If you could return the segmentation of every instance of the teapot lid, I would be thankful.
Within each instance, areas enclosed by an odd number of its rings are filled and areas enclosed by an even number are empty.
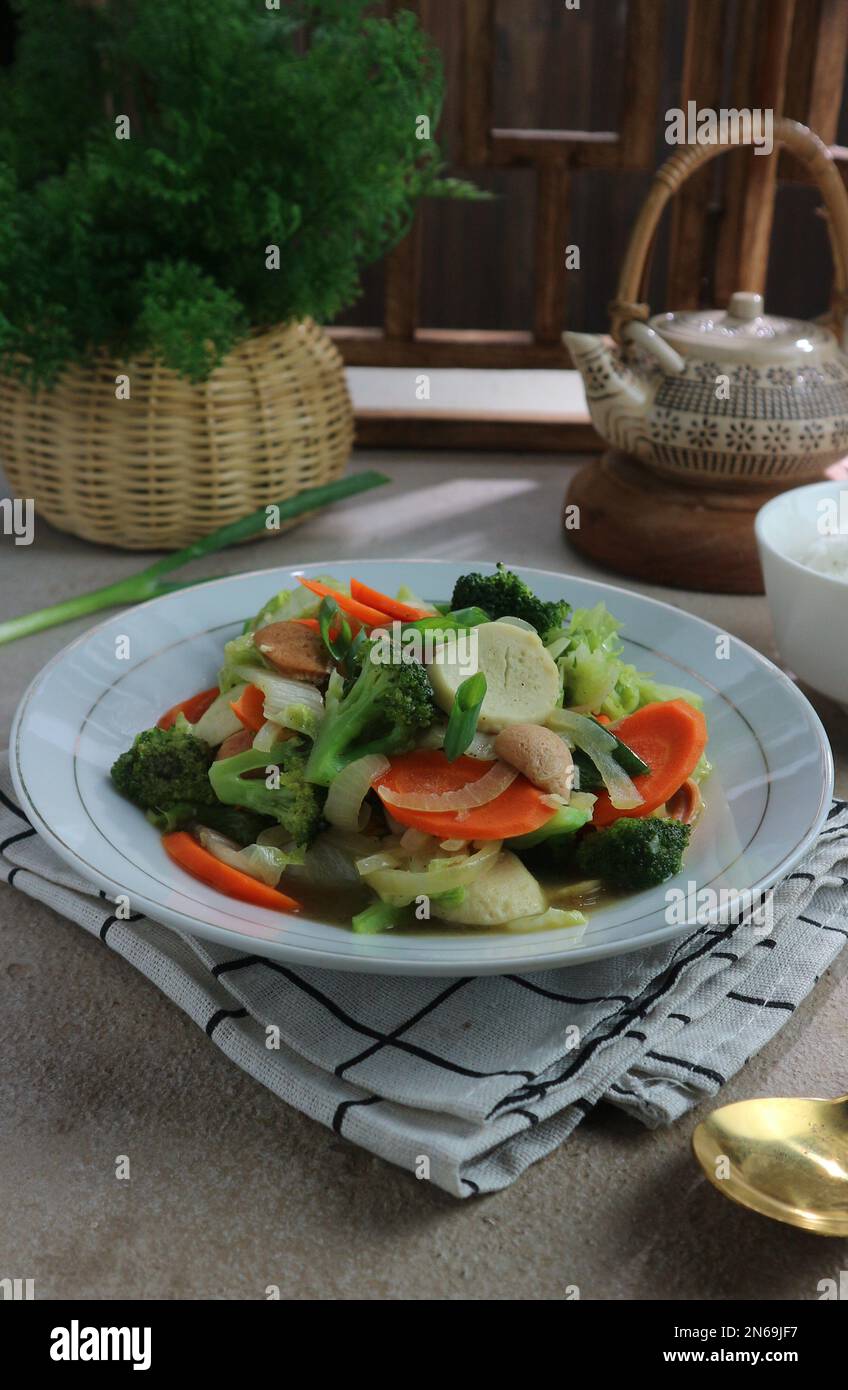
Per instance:
[[[702,309],[657,314],[648,321],[670,344],[690,350],[701,348],[711,353],[717,352],[758,362],[807,359],[835,346],[835,339],[827,329],[816,323],[764,314],[763,297],[759,294],[739,291],[733,294],[726,310]]]

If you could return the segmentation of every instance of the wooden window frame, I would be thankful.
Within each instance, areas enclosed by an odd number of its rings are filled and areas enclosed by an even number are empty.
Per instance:
[[[333,327],[330,331],[348,366],[418,368],[572,368],[561,334],[567,310],[565,259],[573,178],[585,169],[652,171],[659,126],[666,0],[628,0],[624,48],[624,79],[616,131],[540,130],[496,127],[492,119],[496,0],[462,0],[463,52],[461,71],[464,166],[469,170],[522,167],[534,170],[536,186],[533,324],[522,332],[424,328],[419,325],[419,287],[422,249],[420,220],[385,259],[384,323],[374,327]],[[727,24],[727,0],[688,0],[679,102],[715,108],[721,104],[727,46],[731,52],[730,105],[769,108],[808,123],[828,144],[843,170],[848,169],[848,149],[835,144],[848,55],[848,0],[739,0],[733,30]],[[763,290],[778,177],[798,182],[807,176],[787,156],[756,157],[747,150],[728,160],[716,246],[708,247],[706,211],[711,192],[707,170],[687,183],[671,214],[667,284],[668,303],[681,308],[697,304],[707,256],[711,255],[716,298],[722,304],[736,288]],[[394,411],[361,413],[357,420],[357,441],[364,445],[584,450],[601,446],[586,418],[479,418],[473,415]],[[416,9],[426,29],[430,0],[407,0],[403,7]]]

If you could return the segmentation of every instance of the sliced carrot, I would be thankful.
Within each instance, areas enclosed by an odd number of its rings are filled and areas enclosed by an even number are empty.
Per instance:
[[[606,790],[599,794],[593,811],[593,825],[606,825],[623,816],[637,817],[651,814],[666,802],[688,779],[699,761],[707,742],[707,727],[703,714],[682,699],[648,704],[616,725],[616,735],[650,766],[650,772],[635,776],[632,780],[644,799],[638,807],[624,811],[613,807]]]
[[[335,591],[322,582],[299,576],[299,581],[312,592],[321,597],[331,597],[345,613],[349,614],[364,625],[369,627],[385,625],[389,620],[387,614],[364,604],[345,594]]]
[[[451,838],[491,840],[521,835],[540,828],[554,813],[544,794],[520,774],[508,788],[490,802],[464,812],[425,812],[387,805],[386,810],[398,822],[444,839]],[[373,782],[377,791],[382,785],[397,793],[444,793],[455,790],[477,780],[490,770],[494,763],[462,755],[450,763],[442,750],[420,749],[391,759],[390,768]]]
[[[264,692],[258,687],[251,684],[246,686],[238,700],[229,702],[231,708],[244,727],[254,732],[258,732],[266,722],[264,712]]]
[[[402,621],[414,621],[427,617],[433,616],[432,610],[421,609],[392,598],[364,584],[356,578],[350,578],[350,592],[354,599],[382,612],[390,618]]]
[[[271,886],[261,882],[221,861],[204,848],[186,831],[177,831],[162,836],[162,843],[167,853],[184,871],[226,895],[263,907],[292,912],[299,910],[301,905],[295,900]]]
[[[306,627],[313,632],[320,633],[320,625],[318,619],[314,618],[297,618],[292,620],[297,623]]]
[[[601,713],[594,716],[595,721],[600,724],[606,726],[611,724],[612,722],[611,718],[605,714]]]
[[[157,727],[167,730],[173,726],[179,714],[183,713],[190,723],[196,723],[218,696],[220,692],[216,686],[179,702],[166,711],[157,722]]]

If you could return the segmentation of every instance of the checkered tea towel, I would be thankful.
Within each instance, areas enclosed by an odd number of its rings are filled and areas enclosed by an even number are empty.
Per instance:
[[[672,1121],[718,1089],[776,1033],[845,943],[848,930],[848,802],[834,802],[826,826],[807,860],[776,889],[767,936],[761,922],[697,929],[656,948],[590,964],[533,974],[451,979],[382,977],[291,967],[182,934],[142,915],[119,921],[96,889],[59,860],[34,832],[15,800],[5,754],[0,759],[0,878],[83,926],[142,972],[193,1019],[234,1062],[290,1104],[363,1147],[461,1197],[502,1189],[563,1141],[592,1107],[606,1099],[652,1127]]]

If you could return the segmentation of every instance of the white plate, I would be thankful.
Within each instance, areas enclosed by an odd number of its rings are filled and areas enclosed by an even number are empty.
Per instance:
[[[403,581],[428,599],[449,598],[456,576],[471,569],[492,569],[486,562],[390,561],[332,562],[254,572],[206,583],[141,605],[100,624],[57,655],[30,686],[17,711],[12,731],[12,766],[16,789],[31,820],[60,856],[109,894],[126,893],[135,911],[238,949],[304,965],[371,972],[454,976],[545,969],[649,947],[686,929],[666,921],[666,885],[627,897],[595,911],[579,945],[566,930],[527,934],[458,932],[360,936],[343,927],[239,904],[183,874],[169,861],[152,826],[113,789],[107,772],[136,732],[153,724],[166,706],[214,683],[224,644],[274,591],[294,585],[298,573],[354,574],[378,589],[393,593]],[[577,608],[603,601],[625,625],[626,657],[662,681],[692,687],[704,697],[714,771],[704,790],[708,808],[695,829],[681,881],[732,892],[760,892],[790,870],[816,835],[826,815],[832,792],[832,760],[825,732],[808,702],[780,671],[746,645],[678,609],[610,585],[519,567],[519,571],[544,599],[567,598]],[[129,639],[129,656],[122,657],[120,638]]]

